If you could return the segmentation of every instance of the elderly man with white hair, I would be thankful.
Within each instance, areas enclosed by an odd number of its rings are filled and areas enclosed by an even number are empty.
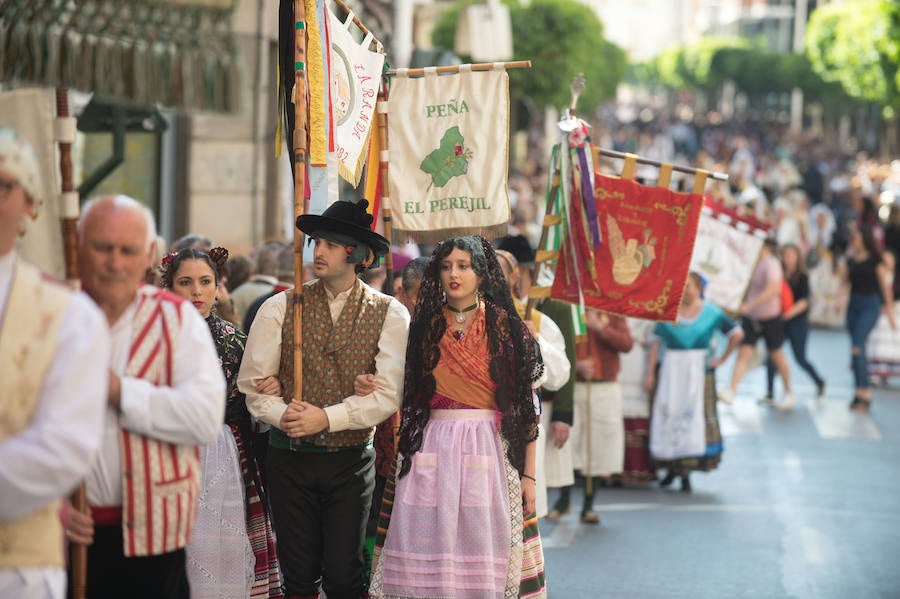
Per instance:
[[[65,594],[63,532],[58,515],[61,499],[70,493],[87,471],[100,446],[106,395],[106,365],[109,354],[109,340],[102,314],[86,296],[52,280],[18,256],[15,247],[17,237],[27,231],[26,219],[33,216],[40,197],[38,168],[32,149],[11,129],[0,126],[0,380],[3,386],[0,395],[0,586],[0,597],[33,598],[62,598]]]
[[[164,290],[143,284],[144,275],[150,265],[155,232],[152,214],[136,200],[125,196],[105,196],[86,203],[79,221],[79,266],[84,288],[105,315],[112,339],[112,354],[106,375],[109,383],[107,419],[101,451],[87,478],[86,491],[93,521],[74,518],[68,528],[71,534],[92,543],[88,550],[88,597],[133,597],[186,599],[190,596],[184,547],[191,533],[197,503],[200,470],[197,447],[214,441],[224,420],[225,383],[208,327],[192,304]]]

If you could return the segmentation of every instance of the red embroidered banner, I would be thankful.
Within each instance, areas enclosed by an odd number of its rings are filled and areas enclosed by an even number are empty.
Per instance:
[[[596,174],[594,199],[603,243],[592,249],[586,226],[586,213],[576,200],[570,210],[568,237],[562,241],[551,297],[579,304],[579,286],[583,294],[586,306],[612,313],[658,321],[675,321],[689,270],[703,199],[701,195],[674,192],[664,188],[644,186],[630,180]]]

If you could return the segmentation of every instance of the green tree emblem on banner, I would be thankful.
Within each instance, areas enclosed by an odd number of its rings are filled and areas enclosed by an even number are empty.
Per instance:
[[[429,191],[432,185],[439,187],[445,186],[450,179],[456,176],[461,176],[467,173],[468,162],[472,157],[472,151],[464,147],[464,140],[458,126],[453,126],[445,132],[440,142],[439,148],[431,152],[421,163],[420,169],[431,176],[432,180],[428,187]]]

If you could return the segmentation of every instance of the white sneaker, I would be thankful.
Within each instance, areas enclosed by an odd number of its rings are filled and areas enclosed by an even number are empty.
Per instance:
[[[724,389],[722,390],[717,390],[717,399],[723,403],[729,405],[733,404],[734,400],[734,392],[729,389]]]
[[[796,403],[796,399],[792,393],[785,393],[782,397],[781,403],[778,403],[776,407],[780,410],[784,410],[785,411],[790,410],[794,407]]]

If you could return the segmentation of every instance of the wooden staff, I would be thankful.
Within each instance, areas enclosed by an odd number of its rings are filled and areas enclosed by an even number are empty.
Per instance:
[[[306,67],[307,34],[306,25],[306,12],[303,0],[294,0],[294,20],[295,26],[294,45],[295,67],[294,65],[295,80],[293,93],[295,106],[295,122],[292,144],[294,155],[294,222],[304,213],[305,203],[306,169],[308,118]],[[293,332],[294,400],[302,401],[303,368],[302,359],[302,306],[303,284],[303,251],[304,235],[295,225],[294,230],[294,253]]]
[[[353,12],[346,3],[341,0],[334,0],[337,5],[345,12],[349,15],[353,14],[352,20],[355,25],[366,35],[372,34],[372,39],[370,43],[374,42],[377,48],[383,48],[383,45],[362,22]]]
[[[672,165],[641,157],[634,154],[599,148],[594,148],[595,156],[605,156],[624,160],[632,158],[639,164],[654,166],[658,168],[666,167],[672,170],[688,174],[695,175],[705,172],[707,176],[717,180],[727,181],[729,177],[727,173],[711,171],[705,171],[693,167],[678,165]]]
[[[61,222],[66,279],[75,286],[80,286],[78,267],[78,238],[77,234],[78,206],[77,195],[73,201],[69,201],[70,194],[77,194],[76,189],[74,183],[71,153],[72,145],[68,140],[59,141],[59,162],[61,177],[61,191],[63,195]],[[86,595],[87,569],[87,549],[85,545],[71,542],[70,551],[73,595],[74,599],[84,599]],[[66,120],[70,115],[67,87],[59,87],[55,89],[57,117]],[[82,513],[88,514],[85,484],[81,483],[70,497],[74,509]]]
[[[384,230],[384,235],[390,247],[392,240],[392,213],[389,203],[389,197],[390,191],[388,175],[388,158],[387,104],[387,84],[385,79],[380,87],[376,107],[376,120],[381,150],[379,158],[382,215]],[[388,282],[393,281],[393,258],[390,249],[386,255],[385,262]]]
[[[495,67],[495,63],[477,63],[468,65],[453,65],[433,67],[438,74],[459,73],[462,66],[469,66],[471,71],[487,71],[491,70]],[[396,76],[403,72],[410,77],[424,76],[425,72],[425,68],[411,68],[407,69],[390,69],[385,72],[386,77]],[[526,68],[531,68],[532,62],[527,60],[525,61],[517,61],[497,63],[505,69]]]
[[[80,286],[78,271],[78,196],[70,202],[71,194],[76,194],[75,183],[72,173],[72,143],[63,139],[59,144],[59,170],[62,183],[60,190],[63,194],[62,214],[60,220],[62,228],[63,254],[66,267],[66,280],[76,287]],[[72,585],[72,594],[75,599],[84,599],[87,593],[87,546],[72,542],[71,547]],[[56,87],[56,118],[65,119],[69,117],[69,91],[63,87]],[[73,508],[84,514],[88,513],[87,496],[82,482],[70,498]]]

